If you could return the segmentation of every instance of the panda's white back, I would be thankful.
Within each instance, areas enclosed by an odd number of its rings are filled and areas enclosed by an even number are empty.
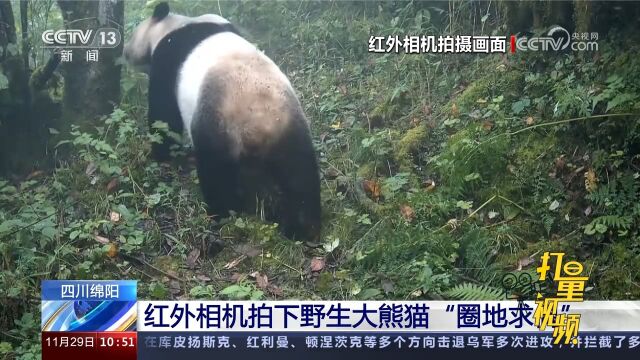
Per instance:
[[[273,61],[242,37],[232,32],[222,32],[213,35],[204,40],[190,53],[181,67],[177,81],[177,100],[183,122],[190,138],[195,113],[200,102],[209,100],[201,97],[212,96],[220,97],[222,94],[207,94],[202,92],[204,81],[219,81],[228,91],[222,96],[227,97],[219,111],[225,118],[225,126],[229,126],[229,133],[237,134],[238,148],[247,148],[253,145],[262,146],[266,144],[246,144],[254,139],[263,139],[276,138],[279,132],[287,126],[288,118],[284,116],[294,100],[297,105],[297,99],[291,99],[293,92],[290,82]],[[263,136],[269,132],[271,136]],[[268,122],[264,117],[270,117]]]

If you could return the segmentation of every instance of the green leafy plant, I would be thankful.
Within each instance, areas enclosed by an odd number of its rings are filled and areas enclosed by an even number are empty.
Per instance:
[[[259,300],[263,298],[264,292],[255,288],[255,287],[250,284],[234,284],[236,285],[231,285],[225,288],[220,291],[220,295],[226,296],[230,299],[235,299],[239,300],[242,299],[255,300]]]
[[[505,300],[504,293],[501,289],[496,288],[486,285],[470,283],[464,283],[455,286],[444,293],[448,297],[458,300],[473,301],[484,300],[482,301],[499,300]]]

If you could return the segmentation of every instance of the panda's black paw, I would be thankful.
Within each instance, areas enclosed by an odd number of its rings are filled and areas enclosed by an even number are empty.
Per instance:
[[[155,142],[152,146],[152,151],[151,153],[154,160],[159,163],[167,163],[171,161],[171,159],[169,147],[164,144],[155,144]]]
[[[207,255],[209,258],[213,258],[217,256],[224,248],[226,243],[222,240],[213,236],[210,236],[208,240],[207,247]]]

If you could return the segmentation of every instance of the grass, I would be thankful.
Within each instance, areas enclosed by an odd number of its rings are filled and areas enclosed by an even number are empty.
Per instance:
[[[224,15],[240,21],[292,80],[309,117],[322,172],[323,240],[314,246],[281,238],[275,226],[243,213],[215,224],[205,215],[188,149],[178,149],[178,158],[169,166],[155,164],[148,155],[155,136],[147,132],[139,105],[145,95],[128,92],[126,100],[101,129],[87,133],[75,132],[66,145],[76,156],[54,170],[16,181],[0,179],[0,294],[2,309],[0,328],[13,330],[0,334],[0,338],[11,343],[10,353],[37,354],[39,280],[46,278],[139,279],[139,298],[162,299],[216,298],[227,299],[486,299],[500,297],[500,279],[506,272],[532,272],[541,251],[562,251],[584,263],[590,277],[587,299],[637,299],[640,295],[639,202],[640,198],[637,118],[640,106],[633,96],[640,87],[636,76],[610,77],[640,67],[640,60],[626,55],[638,45],[613,38],[603,41],[603,57],[588,60],[567,53],[553,57],[464,57],[381,55],[364,53],[365,37],[345,34],[436,32],[427,21],[414,19],[388,27],[396,13],[364,7],[339,8],[327,3],[312,9],[310,4],[260,3],[255,10],[224,2]],[[560,87],[592,89],[587,100],[570,96]],[[398,11],[408,18],[426,10],[409,6]],[[587,225],[599,218],[597,232],[585,233]],[[591,102],[592,114],[581,116],[584,101]],[[195,4],[191,11],[203,13],[207,2]],[[281,20],[281,33],[268,25]],[[145,79],[126,78],[136,84]]]

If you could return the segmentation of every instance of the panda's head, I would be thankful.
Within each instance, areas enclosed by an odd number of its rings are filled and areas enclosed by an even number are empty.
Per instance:
[[[169,6],[165,1],[156,5],[152,16],[144,21],[135,28],[129,40],[124,47],[124,57],[128,63],[145,71],[147,71],[151,62],[152,55],[158,43],[168,34],[187,24],[202,22],[225,24],[229,22],[225,19],[217,15],[209,14],[196,17],[189,17],[171,13]]]

